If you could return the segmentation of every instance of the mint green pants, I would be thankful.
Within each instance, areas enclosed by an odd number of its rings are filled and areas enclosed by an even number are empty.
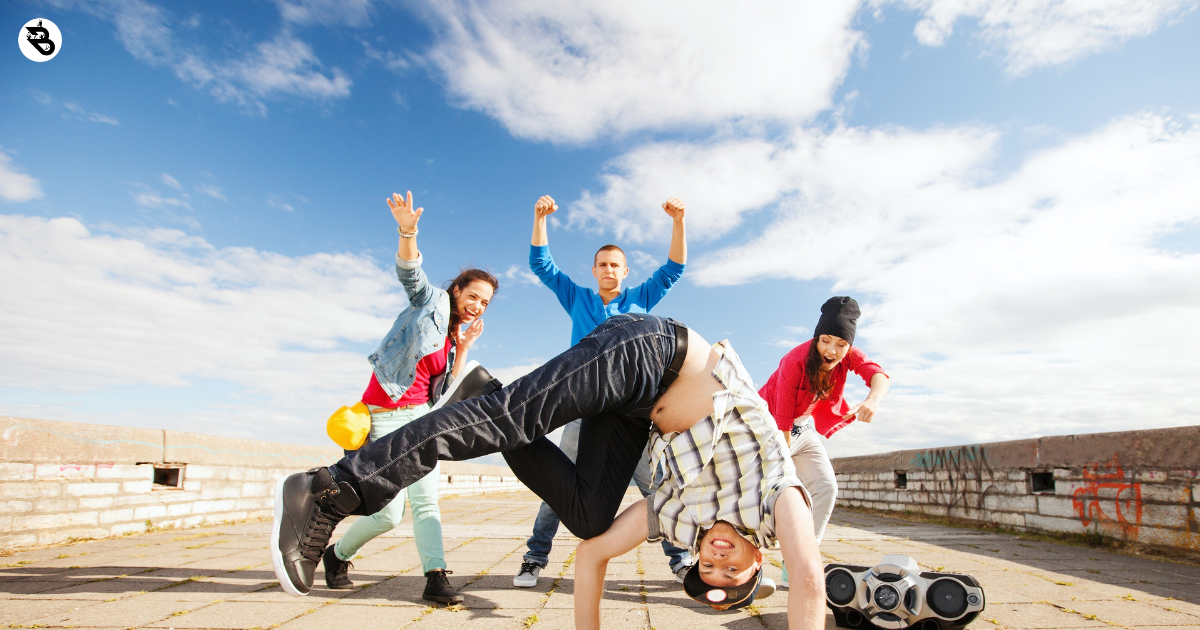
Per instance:
[[[386,507],[372,515],[358,518],[349,528],[335,546],[335,554],[342,560],[351,560],[363,546],[372,539],[397,527],[403,518],[406,498],[412,507],[413,528],[416,547],[424,572],[446,568],[438,503],[439,463],[429,474],[400,492]],[[371,413],[370,440],[377,440],[427,413],[431,408],[427,404],[410,409]]]

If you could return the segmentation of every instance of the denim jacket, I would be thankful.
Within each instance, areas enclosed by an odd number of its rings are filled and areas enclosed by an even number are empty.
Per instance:
[[[409,304],[400,314],[377,350],[368,357],[380,386],[394,400],[399,399],[414,383],[416,366],[420,359],[437,350],[446,342],[450,311],[450,301],[448,293],[430,284],[425,273],[421,270],[422,256],[418,252],[418,258],[412,262],[396,257],[396,273],[408,296]],[[447,373],[451,372],[455,359],[455,349],[451,347],[448,359]],[[447,379],[442,380],[443,389]]]

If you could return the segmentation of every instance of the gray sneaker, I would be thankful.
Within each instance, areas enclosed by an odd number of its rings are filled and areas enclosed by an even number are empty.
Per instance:
[[[674,580],[676,583],[683,584],[685,580],[686,575],[693,565],[688,564],[684,564],[674,571]]]
[[[513,583],[515,587],[524,588],[530,588],[536,586],[542,567],[532,562],[525,561],[521,565],[519,572],[513,579]]]

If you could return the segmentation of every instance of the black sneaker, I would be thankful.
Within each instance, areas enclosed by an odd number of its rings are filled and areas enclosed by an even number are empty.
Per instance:
[[[328,588],[338,590],[348,590],[354,587],[353,582],[349,579],[348,574],[349,569],[353,567],[351,562],[341,560],[336,554],[335,549],[335,545],[330,545],[325,551],[323,555],[324,574],[326,583]]]
[[[360,505],[360,500],[349,483],[335,483],[328,469],[323,467],[281,478],[275,487],[275,504],[271,546],[271,554],[274,571],[284,591],[295,596],[306,595],[311,588],[316,569],[336,525]]]
[[[460,593],[452,588],[446,576],[453,572],[439,569],[435,569],[425,573],[427,579],[427,583],[423,595],[423,599],[436,602],[451,604],[464,602],[465,597]]]

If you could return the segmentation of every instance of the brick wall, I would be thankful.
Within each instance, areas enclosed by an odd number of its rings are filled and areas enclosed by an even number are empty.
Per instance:
[[[183,527],[271,516],[273,484],[282,476],[333,462],[342,457],[342,450],[228,438],[164,430],[82,424],[0,417],[0,549],[62,542],[78,538],[101,538],[165,527]],[[506,467],[442,461],[440,488],[443,494],[471,494],[517,490],[524,487]]]
[[[1178,428],[1051,437],[1016,441],[897,452],[832,460],[839,486],[838,504],[896,512],[911,511],[1002,525],[1016,529],[1076,533],[1096,532],[1122,540],[1200,552],[1200,426]]]

